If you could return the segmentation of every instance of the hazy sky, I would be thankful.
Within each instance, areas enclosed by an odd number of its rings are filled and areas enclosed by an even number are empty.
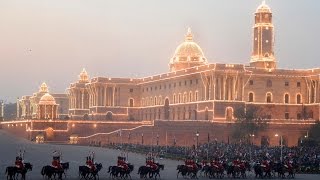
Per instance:
[[[36,91],[43,81],[47,82],[50,92],[63,93],[71,82],[76,81],[82,68],[86,68],[91,77],[99,76],[118,77],[139,77],[168,72],[168,63],[176,48],[184,39],[187,27],[191,27],[194,35],[194,39],[202,48],[210,63],[249,63],[252,46],[252,37],[253,15],[256,9],[262,0],[129,0],[116,0],[112,1],[102,0],[0,0],[0,52],[1,72],[0,99],[5,99],[10,102],[23,95],[29,95]],[[320,67],[320,55],[319,50],[320,34],[320,0],[267,0],[267,4],[271,7],[274,16],[275,34],[275,49],[279,67],[292,69]]]

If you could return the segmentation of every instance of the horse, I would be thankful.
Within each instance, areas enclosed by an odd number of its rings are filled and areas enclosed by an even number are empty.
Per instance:
[[[44,178],[45,176],[49,179],[52,179],[52,175],[55,178],[56,175],[58,175],[58,179],[62,180],[62,174],[64,174],[64,169],[60,168],[62,169],[58,169],[53,167],[49,165],[45,166],[44,166],[41,171],[41,174]]]
[[[149,171],[151,170],[151,167],[144,166],[140,166],[138,170],[138,174],[140,175],[140,178],[145,178],[146,180],[148,173],[149,175]]]
[[[108,172],[110,175],[110,177],[115,178],[119,176],[121,177],[119,178],[128,178],[128,176],[131,180],[131,176],[130,174],[134,169],[134,165],[133,165],[129,163],[126,165],[128,165],[128,169],[127,170],[121,167],[117,166],[109,166],[108,171]]]
[[[96,168],[95,171],[92,171],[89,167],[85,166],[79,166],[79,175],[80,179],[85,179],[89,178],[90,179],[94,179],[98,178],[99,180],[99,176],[98,173],[103,167],[101,163],[97,164],[97,163],[95,164]]]
[[[260,163],[257,163],[253,166],[255,174],[255,178],[259,178],[257,177],[262,178],[263,178],[263,170]]]
[[[121,178],[125,178],[129,177],[131,180],[131,175],[130,174],[134,169],[134,165],[133,165],[129,163],[128,165],[128,169],[126,171],[123,167],[122,170],[120,172],[120,176]]]
[[[26,174],[28,171],[32,171],[33,165],[30,163],[24,163],[24,168],[22,169],[20,169],[15,166],[10,166],[6,168],[6,170],[5,174],[7,174],[7,179],[17,179],[18,174],[21,174],[21,179],[24,180],[26,179]]]
[[[153,175],[156,180],[158,176],[160,179],[160,170],[164,170],[164,165],[162,164],[156,163],[157,167],[158,168],[154,170],[153,171],[151,167],[150,169],[151,171],[149,173],[149,178],[153,178]]]
[[[184,178],[187,175],[191,177],[189,178],[194,178],[198,179],[197,174],[197,173],[199,169],[196,165],[196,168],[194,169],[190,169],[188,166],[184,165],[178,165],[177,168],[178,172],[177,175],[177,179],[179,175],[181,172],[181,174]]]

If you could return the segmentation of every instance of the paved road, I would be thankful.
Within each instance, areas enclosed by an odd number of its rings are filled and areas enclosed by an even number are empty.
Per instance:
[[[116,157],[120,154],[120,150],[115,150],[103,148],[78,146],[64,145],[36,144],[20,138],[18,138],[4,131],[0,130],[0,179],[5,179],[5,167],[13,165],[17,152],[21,149],[26,149],[25,158],[25,162],[31,162],[34,166],[32,172],[27,173],[27,179],[37,180],[42,178],[40,171],[43,166],[50,164],[52,159],[51,155],[54,150],[59,150],[63,153],[62,160],[70,162],[70,169],[67,174],[69,179],[78,179],[78,166],[85,164],[85,158],[90,151],[94,151],[96,155],[96,161],[103,163],[103,169],[99,174],[101,179],[110,179],[106,169],[111,165],[115,165],[117,160]],[[161,173],[161,179],[169,180],[172,179],[176,179],[176,168],[178,164],[182,164],[183,162],[168,160],[159,160],[160,164],[165,164],[165,169]],[[130,163],[134,164],[135,168],[132,174],[132,179],[139,179],[137,173],[138,167],[145,164],[145,156],[139,154],[129,153],[128,158]],[[297,175],[296,179],[320,179],[320,175]],[[198,178],[202,180],[206,178]]]

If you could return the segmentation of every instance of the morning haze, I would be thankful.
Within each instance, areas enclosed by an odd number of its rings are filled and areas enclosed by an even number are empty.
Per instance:
[[[47,82],[52,92],[64,92],[70,83],[78,79],[78,75],[84,66],[92,78],[97,76],[118,77],[140,77],[162,73],[168,71],[168,63],[178,45],[183,42],[187,27],[192,27],[194,38],[202,48],[209,63],[249,63],[252,49],[252,29],[254,22],[253,14],[257,6],[261,4],[261,0],[193,0],[188,1],[184,0],[174,1],[170,0],[154,1],[147,0],[109,1],[103,0],[99,1],[31,0],[26,1],[10,0],[0,0],[0,40],[1,82],[0,99],[4,99],[10,102],[14,102],[16,97],[35,92],[43,81]],[[267,3],[272,7],[275,29],[275,52],[279,68],[290,68],[295,69],[320,67],[318,48],[320,25],[319,21],[320,13],[320,1],[314,0],[268,0]]]

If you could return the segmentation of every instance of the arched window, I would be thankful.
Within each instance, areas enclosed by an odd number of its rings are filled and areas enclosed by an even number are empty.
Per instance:
[[[159,96],[158,105],[162,105],[162,96],[161,95]]]
[[[179,93],[178,96],[178,103],[181,103],[181,93]]]
[[[110,112],[107,112],[106,116],[106,120],[112,120],[112,116],[113,116],[112,112],[108,111]]]
[[[189,95],[189,102],[192,102],[192,92],[190,90]]]
[[[134,105],[134,101],[131,97],[129,100],[129,107],[133,107]]]
[[[150,104],[148,105],[152,106],[153,104],[153,99],[154,98],[150,97]]]
[[[145,106],[148,106],[149,104],[149,99],[150,98],[146,97]]]
[[[173,102],[175,105],[176,101],[176,94],[174,94],[173,97]]]
[[[170,113],[169,100],[168,98],[165,99],[164,108],[164,119],[168,120],[169,118],[169,114],[170,116],[169,112]]]
[[[186,103],[187,101],[187,93],[185,92],[183,96],[183,103]]]
[[[141,102],[141,106],[145,106],[144,98],[142,98]]]
[[[249,102],[253,102],[254,100],[254,95],[251,91],[249,94]]]
[[[195,98],[194,96],[195,101],[198,101],[198,91],[195,92]]]
[[[296,101],[297,104],[301,104],[302,103],[301,98],[301,94],[297,94]]]
[[[227,107],[226,110],[226,120],[229,121],[233,119],[233,108],[231,107]]]
[[[272,101],[272,95],[269,91],[266,95],[266,101],[267,103],[271,103]]]
[[[288,104],[289,102],[289,94],[285,94],[284,101],[285,104]]]
[[[154,105],[157,105],[158,101],[157,103],[157,97],[154,97]]]

